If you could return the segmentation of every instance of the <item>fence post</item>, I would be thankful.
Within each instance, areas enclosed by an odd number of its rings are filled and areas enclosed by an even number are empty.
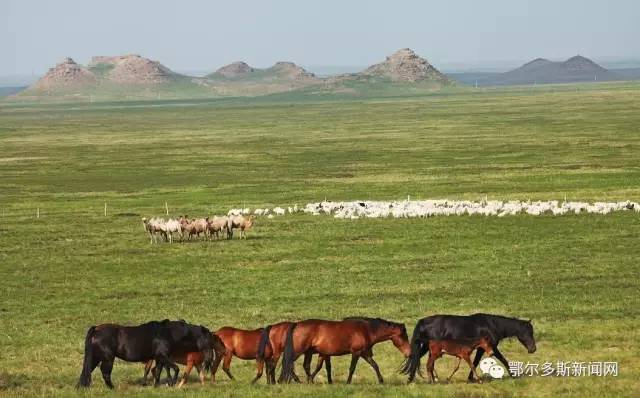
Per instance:
[[[107,202],[104,202],[104,215],[106,218],[107,214]]]
[[[36,216],[39,220],[40,215],[40,211],[38,206],[37,208],[36,215]]]
[[[165,200],[165,207],[167,217],[169,215],[169,211],[167,202]]]

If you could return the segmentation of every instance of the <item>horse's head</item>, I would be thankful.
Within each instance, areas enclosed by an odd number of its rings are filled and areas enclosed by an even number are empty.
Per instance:
[[[392,323],[392,333],[391,338],[392,342],[397,349],[401,351],[405,358],[408,358],[411,352],[411,348],[408,336],[405,325],[400,323]]]
[[[517,334],[517,338],[523,346],[527,349],[529,353],[534,353],[536,350],[536,341],[535,343],[533,324],[532,326],[531,320],[521,321],[519,330]]]

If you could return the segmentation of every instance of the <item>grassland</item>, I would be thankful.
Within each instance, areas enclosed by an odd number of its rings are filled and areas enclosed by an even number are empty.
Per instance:
[[[325,199],[463,198],[609,200],[640,200],[640,84],[604,84],[527,89],[451,91],[427,95],[371,97],[284,95],[253,99],[42,105],[0,104],[0,396],[70,396],[80,371],[84,333],[90,325],[103,322],[137,323],[158,318],[183,318],[215,328],[225,325],[254,327],[285,319],[370,315],[405,322],[411,331],[418,318],[437,313],[489,312],[534,319],[539,350],[531,356],[515,341],[505,343],[503,351],[511,361],[619,361],[620,376],[571,378],[526,377],[473,385],[464,384],[462,373],[451,385],[403,384],[406,379],[396,373],[402,356],[388,343],[374,350],[388,385],[378,386],[371,368],[361,362],[353,386],[343,386],[349,361],[344,357],[333,362],[337,385],[283,386],[248,385],[254,364],[235,360],[231,367],[239,381],[231,382],[219,374],[220,384],[203,388],[192,383],[184,390],[140,387],[141,366],[116,362],[113,375],[118,395],[155,396],[460,396],[639,396],[637,347],[640,343],[639,255],[640,217],[631,211],[604,216],[593,215],[490,218],[466,217],[395,220],[340,220],[302,215],[260,220],[246,241],[199,242],[151,246],[142,231],[140,216],[163,215],[166,201],[172,215],[224,213],[228,208],[300,204]],[[110,395],[96,372],[90,396]],[[446,360],[439,367],[451,367],[455,361]]]

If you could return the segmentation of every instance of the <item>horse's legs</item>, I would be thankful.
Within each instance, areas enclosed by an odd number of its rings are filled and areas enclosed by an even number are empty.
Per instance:
[[[479,378],[475,368],[472,364],[472,363],[469,356],[468,356],[464,358],[465,360],[468,364],[471,369],[471,371],[476,378],[476,380],[478,383],[482,383],[482,380]]]
[[[229,349],[225,353],[223,365],[223,370],[231,380],[235,380],[230,371],[230,366],[233,354]]]
[[[253,384],[257,382],[262,376],[264,368],[264,361],[258,360],[256,362],[256,375],[252,381],[251,384]]]
[[[115,387],[114,386],[111,379],[111,374],[114,362],[114,358],[109,360],[103,360],[100,365],[100,369],[102,374],[102,376],[106,385],[109,389],[113,389]]]
[[[332,384],[331,365],[331,359],[330,357],[326,357],[325,362],[325,367],[327,375],[327,380],[328,384]]]
[[[494,356],[503,363],[503,365],[507,368],[505,369],[510,369],[509,364],[507,360],[498,349],[496,343],[495,347],[491,347],[493,348],[493,356]],[[510,373],[511,378],[512,377],[516,377],[514,375]],[[482,350],[478,347],[478,351]],[[475,365],[475,360],[474,363]]]
[[[455,368],[451,374],[447,379],[447,383],[449,383],[454,375],[458,370],[460,366],[461,360],[463,359],[459,358],[457,364]]]
[[[156,374],[155,386],[159,385],[161,373],[163,367],[167,369],[167,373],[169,378],[169,385],[175,385],[177,381],[179,372],[179,367],[174,363],[170,359],[168,353],[168,347],[165,346],[160,349],[156,350],[155,357],[156,364],[160,367]],[[170,369],[175,372],[173,379],[171,378]]]
[[[373,358],[373,354],[370,349],[363,357],[368,364],[373,368],[376,373],[378,380],[380,384],[383,384],[384,382],[383,378],[381,374],[378,366],[376,362]]]
[[[205,384],[205,375],[203,366],[197,365],[195,365],[196,369],[197,370],[201,386]]]
[[[268,384],[276,384],[276,380],[275,376],[276,370],[277,359],[274,360],[272,357],[271,359],[267,360],[266,364],[267,368],[267,380]]]
[[[311,352],[305,352],[304,357],[303,364],[303,368],[307,377],[307,383],[313,383],[313,377],[312,377],[310,369],[313,355]]]
[[[143,385],[146,386],[147,384],[148,375],[151,370],[153,363],[153,362],[154,361],[150,360],[145,363],[145,364],[143,380]]]
[[[187,382],[187,379],[193,367],[193,361],[188,361],[187,364],[186,368],[182,375],[180,382],[177,387],[180,388]]]
[[[267,383],[270,384],[276,384],[276,369],[280,354],[276,353],[272,353],[272,356],[268,359],[266,359],[267,373]]]
[[[435,375],[435,362],[441,355],[442,354],[432,352],[430,351],[427,363],[427,370],[430,381],[430,383],[435,383],[437,379]]]
[[[473,363],[473,368],[477,367],[484,353],[485,352],[483,348],[479,347],[478,347],[476,351],[476,354]],[[468,381],[473,381],[473,371],[470,371],[468,377]],[[507,363],[507,369],[509,368]],[[494,351],[495,353],[495,348]]]
[[[312,382],[315,377],[320,371],[325,361],[325,358],[321,353],[318,358],[316,367],[313,372],[312,371],[311,378]]]
[[[360,356],[360,355],[354,353],[352,356],[349,372],[348,377],[346,383],[349,384],[351,383],[352,377],[355,371],[358,360]]]

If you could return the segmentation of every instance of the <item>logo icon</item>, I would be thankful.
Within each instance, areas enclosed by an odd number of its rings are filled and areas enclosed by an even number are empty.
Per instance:
[[[479,365],[482,372],[485,374],[489,373],[490,368],[495,365],[497,365],[497,361],[493,358],[491,357],[487,357],[483,359],[482,359]]]
[[[501,366],[496,364],[496,365],[491,366],[489,370],[489,374],[492,378],[496,379],[500,379],[504,376],[505,372],[504,368]]]
[[[504,377],[505,371],[503,367],[497,363],[497,361],[491,357],[488,357],[483,359],[480,363],[480,368],[483,374],[487,374],[491,377],[495,379],[500,379]]]

